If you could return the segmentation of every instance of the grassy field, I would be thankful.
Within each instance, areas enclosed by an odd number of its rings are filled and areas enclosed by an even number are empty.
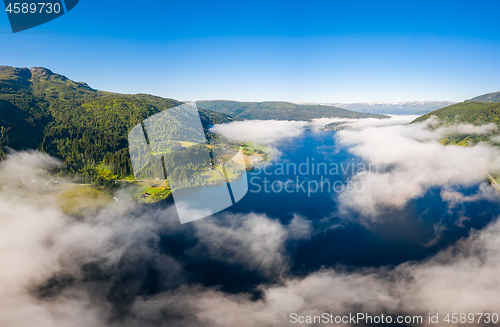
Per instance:
[[[151,181],[135,182],[128,185],[129,191],[136,200],[147,203],[149,202],[153,202],[165,199],[171,194],[171,190],[168,187],[168,182],[164,181]]]
[[[89,210],[92,211],[98,210],[104,207],[114,200],[113,197],[102,190],[95,188],[90,185],[85,185],[64,183],[64,184],[50,188],[50,194],[54,195],[60,207],[65,213],[77,215]]]

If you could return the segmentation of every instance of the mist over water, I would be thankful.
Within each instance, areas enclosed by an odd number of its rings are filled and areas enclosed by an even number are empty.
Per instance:
[[[0,233],[1,256],[8,262],[0,272],[2,286],[0,323],[20,326],[232,326],[289,325],[288,315],[292,312],[345,314],[350,312],[426,314],[431,311],[462,310],[490,311],[497,307],[497,289],[475,281],[478,274],[493,283],[498,280],[500,226],[496,219],[499,214],[499,196],[484,178],[473,179],[471,183],[444,184],[418,188],[397,205],[378,205],[373,213],[346,201],[374,190],[373,178],[399,172],[397,163],[393,162],[353,175],[352,167],[368,167],[362,150],[355,155],[356,146],[347,146],[344,137],[350,133],[308,131],[273,144],[281,154],[268,164],[249,172],[249,192],[239,203],[214,216],[187,224],[180,224],[173,201],[137,206],[125,191],[116,194],[118,201],[99,211],[75,218],[62,212],[50,195],[36,189],[28,190],[21,185],[25,179],[42,179],[48,167],[58,165],[57,161],[39,153],[13,153],[0,165],[0,214],[2,226]],[[366,189],[345,189],[341,192],[314,187],[327,180],[332,184],[347,186],[351,182],[363,182]],[[313,169],[312,162],[338,168],[338,174],[323,170]],[[217,193],[217,187],[205,187],[202,192]],[[481,295],[484,301],[471,301],[471,295]],[[380,135],[396,127],[382,129]]]
[[[348,183],[359,170],[366,166],[366,174],[377,174],[379,168],[374,166],[369,170],[370,165],[349,152],[349,148],[338,145],[333,131],[316,132],[308,129],[304,134],[280,142],[277,146],[280,156],[248,173],[249,191],[244,198],[220,214],[260,214],[287,226],[297,216],[307,221],[311,232],[305,239],[289,240],[286,245],[292,264],[290,272],[298,275],[324,267],[332,267],[339,264],[357,267],[396,265],[408,261],[425,259],[468,235],[471,230],[479,230],[500,214],[498,203],[487,198],[476,201],[461,203],[459,210],[451,210],[449,204],[442,196],[443,187],[432,187],[420,197],[410,200],[402,208],[385,208],[382,221],[368,226],[357,223],[363,220],[362,212],[338,212],[338,197],[341,192],[362,192],[362,186],[349,188]],[[235,281],[235,276],[220,278],[220,265],[204,262],[198,267],[211,277],[203,280],[209,284],[220,284],[224,285],[239,284],[238,288],[243,286],[242,280]],[[455,191],[466,196],[478,193],[481,183],[467,187],[456,187]],[[204,187],[200,195],[214,196],[219,191],[224,192],[224,186]],[[264,280],[247,276],[244,281],[256,285]],[[308,184],[320,186],[309,191]],[[321,189],[321,181],[330,183]],[[328,169],[317,168],[324,163]],[[217,220],[218,214],[207,219]],[[283,185],[290,181],[287,190]],[[245,290],[255,285],[246,285]],[[331,187],[335,182],[336,188]]]
[[[365,226],[355,222],[360,220],[357,212],[337,212],[339,191],[326,187],[308,195],[306,182],[327,180],[338,185],[344,185],[344,192],[357,192],[354,186],[349,190],[346,185],[352,177],[353,167],[355,172],[365,166],[367,174],[377,174],[376,166],[369,171],[369,164],[350,153],[348,148],[336,144],[335,132],[320,132],[308,131],[302,135],[282,142],[277,146],[281,154],[278,159],[267,164],[265,173],[262,168],[250,172],[248,178],[251,183],[248,194],[239,202],[227,210],[234,213],[255,213],[264,214],[285,224],[298,215],[311,221],[314,228],[314,234],[310,239],[292,243],[289,247],[293,254],[294,268],[299,272],[339,264],[362,266],[396,265],[406,261],[423,259],[454,243],[458,239],[467,235],[471,229],[481,229],[500,213],[500,208],[497,202],[486,199],[461,204],[460,210],[450,210],[449,205],[441,196],[443,188],[435,187],[424,193],[422,197],[411,200],[401,208],[385,208],[382,223]],[[280,187],[271,188],[273,183],[290,180],[295,183],[297,178],[305,182],[306,192],[290,184],[289,191],[276,192]],[[474,194],[480,189],[480,184],[468,187],[458,187],[457,191],[466,195]],[[326,163],[328,167],[327,174],[320,168],[321,174],[311,174],[314,161],[315,167],[320,163]],[[294,174],[293,165],[306,167],[306,161],[310,169],[307,175]],[[330,167],[339,167],[338,174],[330,174]],[[264,179],[268,180],[267,187],[268,192],[265,191]],[[474,217],[463,222],[460,217]],[[286,174],[287,164],[290,173]]]

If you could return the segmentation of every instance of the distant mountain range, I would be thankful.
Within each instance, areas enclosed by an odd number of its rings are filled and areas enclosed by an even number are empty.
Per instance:
[[[315,104],[310,105],[276,101],[260,102],[244,102],[221,100],[215,100],[211,101],[197,101],[197,107],[225,114],[236,118],[252,120],[259,119],[264,120],[268,119],[281,120],[307,120],[317,118],[329,117],[348,118],[387,118],[387,116],[382,115],[343,109],[331,106],[327,106]]]
[[[297,103],[299,104],[310,105],[315,104],[317,105],[330,106],[360,112],[388,115],[423,115],[427,113],[456,103],[457,102],[443,101],[410,101],[406,102],[379,102],[357,103]]]

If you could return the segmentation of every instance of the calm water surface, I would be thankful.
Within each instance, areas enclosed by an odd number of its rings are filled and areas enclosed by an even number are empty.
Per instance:
[[[318,132],[308,131],[303,135],[282,143],[277,147],[281,153],[280,158],[267,164],[264,172],[263,166],[248,173],[249,183],[249,191],[242,200],[225,211],[235,213],[259,213],[287,224],[296,214],[312,221],[314,232],[310,239],[289,242],[287,246],[293,261],[293,271],[299,274],[320,268],[342,264],[350,266],[371,266],[394,265],[410,260],[418,260],[423,259],[452,244],[462,237],[467,236],[471,229],[481,229],[500,213],[499,203],[486,201],[464,203],[454,210],[450,210],[446,202],[441,199],[440,188],[429,189],[421,198],[410,201],[403,209],[389,210],[382,216],[382,222],[366,227],[352,221],[357,221],[348,218],[356,217],[355,211],[343,217],[337,211],[337,192],[333,190],[328,191],[328,182],[339,190],[350,180],[353,166],[357,170],[365,167],[360,159],[349,153],[348,149],[335,146],[335,132]],[[460,190],[464,194],[475,193],[480,185]],[[205,188],[203,192],[214,194],[215,188]],[[323,181],[323,190],[312,191]],[[332,167],[338,167],[338,174],[333,174]],[[464,216],[470,218],[459,223]],[[217,219],[216,216],[205,219]]]

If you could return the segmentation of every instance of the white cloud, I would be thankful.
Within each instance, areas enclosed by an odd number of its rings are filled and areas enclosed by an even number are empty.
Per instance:
[[[389,118],[385,119],[371,118],[353,119],[349,118],[328,118],[312,119],[312,126],[320,128],[332,123],[338,123],[342,126],[351,129],[360,129],[368,127],[376,127],[398,125],[407,124],[416,119],[419,116],[411,115],[394,115]]]
[[[312,119],[310,122],[306,121],[289,121],[267,120],[258,120],[238,121],[225,124],[214,125],[210,130],[211,132],[222,135],[226,138],[234,141],[253,142],[258,144],[275,146],[279,142],[299,136],[304,133],[306,128],[318,130],[332,123],[339,123],[350,128],[358,129],[367,127],[386,126],[407,124],[419,116],[393,116],[388,119],[379,119],[371,118],[361,119],[339,118],[324,118]]]
[[[39,326],[44,327],[73,326],[77,327],[114,325],[113,318],[116,303],[110,303],[110,297],[117,301],[141,302],[139,291],[145,277],[141,274],[152,264],[158,272],[159,287],[165,289],[176,288],[186,283],[186,272],[180,262],[158,250],[159,233],[171,237],[178,235],[187,240],[195,240],[197,245],[184,254],[194,260],[206,258],[240,266],[273,279],[278,279],[289,269],[289,260],[285,247],[288,238],[307,238],[311,231],[311,225],[300,218],[293,219],[291,225],[285,225],[258,214],[239,215],[224,214],[216,218],[206,219],[185,225],[180,224],[173,208],[155,210],[151,209],[141,213],[125,192],[117,196],[119,200],[97,214],[76,219],[63,213],[51,193],[46,190],[45,183],[23,184],[22,180],[41,181],[51,177],[46,168],[58,165],[58,161],[39,153],[14,153],[0,164],[0,253],[2,260],[0,268],[0,326]],[[95,273],[104,275],[100,279],[85,282],[84,266],[94,264]],[[144,326],[148,319],[144,318],[132,326]],[[125,283],[113,292],[116,283]],[[185,286],[192,292],[198,288]],[[178,314],[185,320],[182,309]],[[131,322],[122,321],[121,325],[125,326]],[[196,314],[199,309],[191,308]],[[201,288],[205,292],[210,290]]]
[[[210,131],[221,135],[230,140],[236,141],[251,142],[264,145],[275,145],[279,142],[285,140],[301,135],[309,123],[304,121],[295,121],[255,120],[249,121],[238,121],[227,124],[222,124],[213,126]]]
[[[359,312],[374,315],[391,315],[395,317],[403,314],[423,316],[423,326],[435,326],[427,322],[428,313],[441,315],[439,326],[450,326],[443,321],[446,313],[453,312],[470,313],[483,312],[496,313],[500,304],[498,294],[500,290],[500,223],[497,221],[481,232],[475,232],[470,237],[424,261],[404,263],[394,268],[375,268],[350,271],[339,269],[324,269],[300,278],[288,278],[280,285],[264,285],[260,288],[264,293],[263,300],[253,301],[246,295],[229,295],[215,290],[199,288],[184,288],[177,292],[162,294],[150,300],[137,300],[134,309],[137,314],[145,313],[158,315],[162,308],[172,307],[172,303],[182,303],[180,310],[189,313],[196,312],[196,320],[208,326],[289,326],[290,313],[296,312],[300,315],[320,315],[325,312],[337,315],[346,315]]]
[[[287,242],[313,238],[312,223],[304,217],[295,216],[286,226],[259,214],[225,214],[184,225],[179,224],[172,208],[140,213],[125,193],[119,196],[120,202],[94,216],[90,215],[78,220],[62,213],[56,202],[41,189],[27,188],[21,184],[26,178],[38,180],[48,176],[44,169],[58,163],[46,155],[19,153],[11,156],[0,165],[0,283],[0,325],[11,326],[71,327],[102,326],[156,326],[164,324],[179,326],[289,326],[289,314],[316,315],[328,312],[338,315],[353,313],[423,315],[425,326],[427,313],[468,312],[496,312],[500,306],[500,223],[497,219],[482,231],[473,231],[469,237],[423,261],[404,263],[395,267],[348,269],[326,268],[297,277],[289,271],[291,259],[286,249]],[[353,152],[369,161],[378,163],[381,168],[394,167],[378,174],[360,177],[367,185],[367,191],[350,199],[342,199],[343,205],[362,210],[363,203],[376,210],[379,205],[398,205],[423,193],[430,185],[444,186],[442,195],[452,208],[459,203],[481,199],[494,199],[494,191],[484,183],[477,194],[463,196],[454,190],[453,185],[477,183],[485,179],[483,170],[497,167],[498,152],[494,149],[483,145],[469,148],[451,146],[443,148],[422,125],[374,127],[339,132],[339,142],[351,146]],[[276,283],[258,285],[263,297],[257,301],[247,294],[232,294],[190,282],[182,262],[158,250],[160,230],[168,240],[177,236],[198,242],[189,255],[201,256],[243,266],[247,269],[277,277]],[[137,292],[146,277],[140,275],[148,263],[153,264],[159,272],[158,280],[165,290],[153,295],[145,295]],[[70,280],[52,296],[42,299],[38,293],[41,285],[47,286],[47,280],[62,275],[71,276],[75,281]],[[102,281],[86,280],[83,265],[96,264],[95,273],[103,273]],[[121,301],[130,301],[130,311],[120,312],[110,300],[111,295]]]
[[[431,130],[427,128],[432,122],[415,123],[417,124],[374,127],[370,127],[354,130],[340,130],[336,135],[338,144],[349,147],[349,151],[378,167],[378,172],[355,176],[353,180],[362,182],[366,189],[362,192],[346,193],[339,196],[342,209],[354,209],[362,213],[364,217],[374,220],[378,219],[384,207],[401,207],[406,204],[408,200],[420,197],[431,187],[457,185],[468,186],[486,181],[485,171],[500,171],[500,152],[498,148],[480,144],[473,147],[449,146],[445,147],[437,141],[451,132],[486,133],[495,129],[489,125],[479,126],[460,125]]]
[[[494,142],[500,143],[500,135],[496,135],[496,136],[491,137],[491,140]]]
[[[258,271],[268,276],[278,276],[284,271],[288,270],[288,258],[285,251],[284,244],[287,238],[287,232],[283,226],[277,221],[271,220],[263,215],[253,214],[244,215],[226,214],[221,217],[224,220],[204,219],[195,223],[196,232],[195,234],[199,241],[198,245],[192,251],[194,255],[204,256],[223,261],[233,263],[239,263],[250,269]]]

